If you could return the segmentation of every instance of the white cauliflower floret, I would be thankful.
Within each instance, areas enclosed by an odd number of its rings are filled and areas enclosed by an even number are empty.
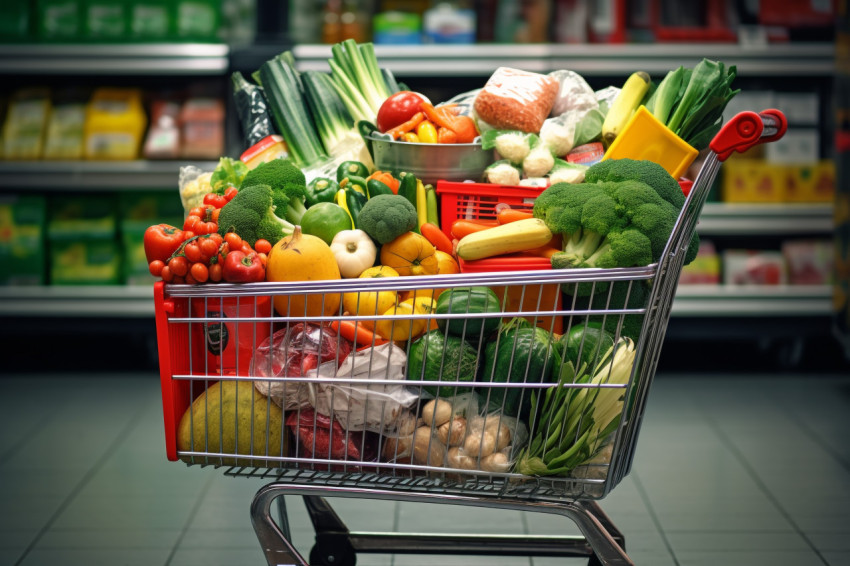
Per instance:
[[[540,139],[548,145],[552,153],[557,156],[564,156],[573,148],[574,144],[575,123],[568,123],[564,120],[556,119],[549,119],[544,122],[540,132]]]
[[[554,158],[548,146],[544,143],[538,143],[532,149],[522,163],[522,167],[524,174],[528,177],[543,177],[551,170],[554,164]]]
[[[516,131],[503,134],[498,136],[495,141],[495,148],[500,156],[516,164],[522,163],[531,151],[531,146],[528,135],[524,133]]]
[[[553,167],[548,176],[550,184],[554,184],[559,182],[563,182],[575,184],[583,182],[585,178],[585,173],[588,167],[580,164],[570,163],[561,159],[556,159]]]
[[[520,172],[518,168],[505,159],[496,162],[487,167],[484,173],[486,181],[490,183],[504,185],[518,185],[520,181]]]

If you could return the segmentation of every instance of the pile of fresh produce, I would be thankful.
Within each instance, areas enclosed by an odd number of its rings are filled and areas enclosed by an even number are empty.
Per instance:
[[[297,70],[290,52],[264,63],[250,82],[238,72],[232,77],[246,143],[254,147],[239,159],[222,156],[215,170],[181,175],[181,196],[187,216],[183,226],[153,225],[144,237],[151,274],[170,284],[197,284],[397,278],[400,290],[275,295],[272,302],[277,315],[303,321],[277,325],[272,337],[255,349],[251,373],[256,382],[247,395],[245,381],[221,382],[192,404],[180,429],[180,450],[197,450],[203,434],[255,406],[258,431],[270,421],[277,435],[253,437],[266,448],[238,454],[390,463],[473,472],[513,472],[535,476],[565,476],[598,455],[618,428],[634,366],[641,316],[593,313],[644,307],[649,287],[641,281],[563,285],[564,302],[577,312],[561,336],[535,318],[511,318],[505,289],[478,286],[435,289],[410,284],[417,276],[459,273],[463,263],[498,257],[546,257],[555,269],[639,267],[659,261],[686,200],[678,182],[658,163],[628,159],[600,159],[640,105],[687,142],[701,149],[720,125],[736,68],[709,61],[671,71],[657,87],[646,73],[634,73],[621,88],[593,92],[578,74],[566,70],[545,75],[500,67],[480,89],[438,105],[397,83],[390,72],[379,67],[372,45],[347,41],[333,46],[329,73]],[[495,153],[484,178],[506,193],[516,184],[539,187],[539,197],[514,208],[502,206],[473,219],[459,213],[452,226],[440,226],[440,205],[435,188],[408,172],[376,170],[367,142],[373,134],[397,141],[419,143],[478,143]],[[244,432],[223,428],[220,452],[245,445]],[[333,377],[338,384],[284,383],[278,377]],[[401,375],[396,383],[362,385],[361,379],[388,380]],[[694,235],[684,261],[692,261],[699,243]],[[335,393],[321,403],[317,396],[335,388]],[[341,316],[330,323],[305,320]],[[602,151],[595,155],[587,144],[598,144]]]

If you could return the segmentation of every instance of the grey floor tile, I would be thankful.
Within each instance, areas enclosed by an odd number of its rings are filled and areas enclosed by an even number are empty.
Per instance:
[[[850,552],[850,529],[846,528],[833,532],[808,531],[804,534],[812,543],[815,547],[824,551],[845,551]]]
[[[521,557],[477,556],[452,555],[428,556],[395,555],[393,566],[433,566],[436,562],[443,566],[516,566],[531,565],[531,559]]]
[[[666,530],[665,535],[671,547],[677,554],[695,551],[781,551],[785,550],[794,551],[805,551],[810,550],[809,544],[799,533],[792,531],[770,532],[753,531],[695,532],[672,530]]]
[[[201,548],[261,548],[258,539],[253,529],[249,525],[245,528],[239,528],[237,524],[227,528],[210,529],[198,528],[191,528],[186,531],[179,543],[180,549]]]
[[[850,552],[840,551],[828,551],[823,553],[823,556],[826,561],[828,566],[850,566]]]
[[[399,506],[398,531],[405,532],[457,533],[482,534],[523,534],[524,530],[521,512],[517,511],[466,506],[412,503],[402,502]]]
[[[164,565],[170,552],[168,549],[151,549],[129,548],[125,549],[107,548],[88,548],[84,549],[68,548],[35,550],[24,557],[19,566],[41,566],[55,564],[60,564],[64,566],[113,566],[117,564],[128,566],[149,566]]]
[[[265,557],[260,547],[256,546],[255,548],[235,548],[227,549],[215,547],[200,548],[196,547],[190,548],[179,548],[174,554],[168,566],[206,566],[261,565],[267,564]]]
[[[752,551],[739,550],[735,551],[725,551],[721,550],[716,552],[704,551],[684,551],[675,553],[680,566],[716,566],[720,564],[724,566],[810,566],[822,564],[820,557],[813,551],[766,550]]]
[[[147,548],[164,549],[171,549],[176,543],[181,532],[176,529],[137,528],[129,529],[104,528],[95,530],[91,529],[69,529],[51,528],[38,539],[35,549],[42,550],[62,548],[67,549],[143,549]]]
[[[586,566],[587,562],[587,558],[563,558],[541,557],[533,557],[531,560],[531,566]]]
[[[60,529],[149,528],[153,527],[180,529],[187,523],[195,503],[195,498],[152,498],[146,495],[126,494],[122,496],[94,496],[74,500],[57,518],[53,526]]]

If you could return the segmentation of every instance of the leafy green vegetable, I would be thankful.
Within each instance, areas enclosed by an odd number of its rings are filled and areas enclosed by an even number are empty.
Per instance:
[[[210,178],[210,184],[215,194],[224,194],[225,189],[230,186],[240,187],[244,178],[248,172],[248,168],[246,164],[240,160],[227,157],[221,157]]]
[[[385,79],[385,75],[379,68],[372,43],[357,44],[354,40],[349,39],[332,46],[332,57],[329,61],[334,88],[355,121],[365,120],[375,123],[378,109],[392,92]]]

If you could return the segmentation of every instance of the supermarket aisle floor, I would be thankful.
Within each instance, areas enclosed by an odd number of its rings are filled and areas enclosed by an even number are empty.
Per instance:
[[[660,375],[652,392],[632,474],[602,502],[602,507],[625,535],[628,553],[638,565],[665,566],[771,566],[850,565],[850,377],[810,376],[753,377]],[[266,564],[249,522],[249,503],[263,480],[225,477],[222,472],[165,461],[158,382],[154,374],[97,376],[0,376],[0,566],[85,565],[204,566]],[[331,503],[352,529],[551,534],[577,531],[570,521],[547,515],[458,507],[333,499]],[[362,556],[358,564],[431,565],[517,564],[538,566],[584,564],[579,560],[458,557],[376,556]],[[313,541],[300,499],[288,498],[295,544],[306,555]]]

